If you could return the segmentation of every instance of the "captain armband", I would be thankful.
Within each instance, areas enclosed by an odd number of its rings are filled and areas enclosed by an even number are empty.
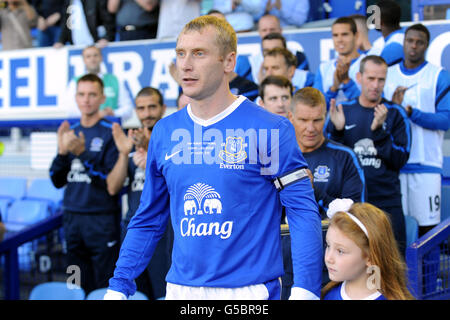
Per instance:
[[[296,170],[285,175],[277,178],[273,180],[273,182],[277,190],[280,191],[287,186],[298,181],[303,180],[303,179],[308,177],[308,173],[306,168],[301,168],[303,169],[296,169]]]

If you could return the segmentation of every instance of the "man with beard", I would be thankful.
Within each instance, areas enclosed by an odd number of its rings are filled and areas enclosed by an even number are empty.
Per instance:
[[[164,114],[166,109],[161,93],[157,89],[150,87],[145,87],[138,92],[135,100],[136,108],[136,114],[142,125],[142,128],[128,130],[128,137],[124,132],[118,123],[113,123],[112,132],[115,143],[119,152],[119,158],[116,166],[120,166],[121,170],[113,171],[118,174],[114,178],[114,191],[118,193],[125,183],[127,188],[128,204],[128,210],[123,222],[122,238],[125,237],[127,227],[129,222],[134,215],[139,205],[145,179],[145,168],[147,160],[147,151],[151,133],[156,122],[160,120]],[[156,248],[155,253],[147,268],[136,280],[138,290],[144,293],[150,298],[159,298],[165,296],[165,277],[170,265],[170,259],[173,235],[169,226],[163,237]]]

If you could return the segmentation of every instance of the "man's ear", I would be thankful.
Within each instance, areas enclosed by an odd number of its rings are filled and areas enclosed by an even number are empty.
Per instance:
[[[224,60],[224,70],[226,73],[230,73],[234,71],[235,70],[236,62],[236,52],[233,51],[225,55]]]
[[[362,75],[362,73],[358,71],[356,75],[356,77],[357,83],[361,85]]]

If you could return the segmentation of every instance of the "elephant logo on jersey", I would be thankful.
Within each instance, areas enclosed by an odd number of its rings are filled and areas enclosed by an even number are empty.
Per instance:
[[[320,165],[315,168],[314,177],[314,182],[328,182],[328,178],[330,175],[330,168],[327,167],[329,166],[324,165]]]
[[[184,214],[189,217],[183,217],[180,221],[179,225],[180,235],[183,237],[204,237],[217,236],[224,240],[229,238],[232,234],[233,226],[234,222],[231,220],[225,221],[223,220],[224,216],[218,217],[214,219],[216,216],[212,214],[222,214],[222,202],[221,197],[218,192],[216,192],[214,188],[204,183],[196,183],[188,188],[184,197]]]
[[[221,159],[227,163],[238,163],[243,161],[247,158],[247,154],[244,149],[245,145],[243,137],[226,137],[226,143],[222,144],[225,149],[220,151],[219,156]]]
[[[362,139],[355,143],[354,148],[354,152],[359,155],[368,156],[375,156],[377,155],[377,151],[372,140],[367,138],[363,139]]]
[[[358,156],[363,167],[364,166],[371,166],[377,169],[381,168],[381,159],[377,158],[377,150],[374,145],[374,143],[371,139],[365,138],[356,142],[354,146],[354,151]]]
[[[184,197],[184,215],[191,215],[214,214],[218,214],[222,213],[222,203],[220,199],[220,195],[216,192],[214,188],[206,184],[202,183],[197,183],[192,186],[188,188]]]

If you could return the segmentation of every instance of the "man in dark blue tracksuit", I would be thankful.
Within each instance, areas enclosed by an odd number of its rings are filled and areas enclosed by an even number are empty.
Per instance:
[[[288,114],[288,118],[294,126],[298,143],[312,175],[311,179],[313,183],[315,196],[322,218],[326,220],[326,213],[329,203],[337,198],[349,198],[356,202],[366,202],[366,193],[364,173],[357,157],[351,149],[341,144],[326,138],[323,131],[326,120],[326,101],[324,95],[317,89],[310,87],[306,87],[297,91],[292,98],[291,108]],[[283,278],[283,287],[288,286],[291,279],[291,271],[290,253],[285,252],[284,257],[286,274]],[[288,249],[290,245],[285,245],[283,249]]]
[[[58,153],[50,166],[50,176],[55,187],[60,188],[66,186],[63,202],[64,217],[63,224],[67,250],[68,265],[74,265],[80,268],[80,284],[87,293],[97,288],[105,287],[114,270],[114,264],[118,257],[120,241],[120,207],[117,194],[112,192],[109,183],[110,175],[113,171],[118,157],[118,152],[113,139],[111,130],[112,124],[101,118],[98,111],[105,98],[103,94],[103,83],[97,76],[89,74],[80,78],[77,84],[76,101],[81,113],[81,121],[71,126],[65,120],[58,129]]]
[[[135,100],[136,108],[136,114],[142,125],[142,128],[128,130],[128,138],[118,124],[113,124],[113,137],[119,152],[119,159],[117,164],[120,169],[120,175],[114,177],[113,188],[116,193],[123,187],[125,181],[128,203],[128,210],[123,222],[122,235],[122,239],[125,238],[129,222],[138,209],[145,180],[145,171],[147,156],[149,139],[154,126],[162,117],[166,110],[161,93],[157,89],[150,87],[144,87],[138,93]],[[166,229],[166,231],[156,248],[153,256],[147,268],[136,280],[137,290],[142,292],[147,295],[150,299],[156,299],[165,296],[166,288],[165,277],[170,267],[173,236],[173,232],[170,224]]]
[[[404,217],[402,208],[399,175],[399,171],[406,163],[409,157],[411,141],[410,123],[403,108],[382,98],[382,94],[387,72],[387,65],[383,58],[376,56],[367,56],[361,62],[360,73],[356,76],[362,87],[359,98],[342,104],[337,107],[332,103],[330,107],[330,121],[326,129],[330,138],[352,148],[359,158],[363,168],[366,181],[368,196],[368,202],[387,212],[390,216],[395,236],[399,246],[400,252],[404,254],[406,233]]]

